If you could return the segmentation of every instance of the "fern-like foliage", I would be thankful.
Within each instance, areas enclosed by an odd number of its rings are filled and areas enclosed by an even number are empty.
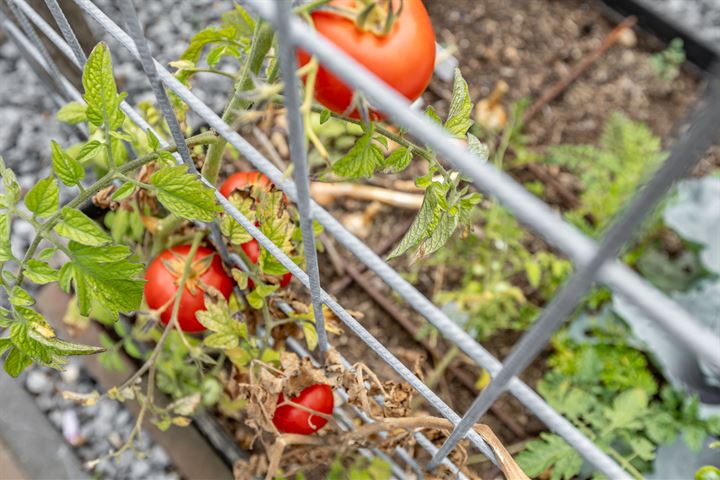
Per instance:
[[[583,184],[583,192],[581,196],[581,206],[567,214],[568,219],[587,233],[594,234],[607,225],[609,221],[622,207],[641,185],[649,172],[654,171],[663,158],[660,139],[652,133],[645,124],[630,120],[618,113],[614,113],[605,126],[599,145],[564,145],[548,148],[546,162],[560,165],[569,170],[580,178]]]
[[[707,434],[720,435],[720,417],[700,418],[698,398],[689,398],[667,386],[660,389],[650,370],[646,355],[626,342],[629,335],[626,327],[611,315],[601,327],[594,326],[586,342],[576,342],[563,332],[554,339],[555,353],[548,359],[552,368],[538,385],[538,390],[551,406],[562,414],[636,478],[642,478],[642,473],[651,470],[658,445],[674,441],[680,435],[693,450],[699,449]],[[583,468],[583,459],[564,440],[555,434],[543,433],[540,438],[529,443],[517,459],[527,474],[533,477],[549,471],[551,479],[586,478],[589,470]]]

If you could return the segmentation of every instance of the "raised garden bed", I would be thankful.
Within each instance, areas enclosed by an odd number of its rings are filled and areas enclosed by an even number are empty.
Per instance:
[[[665,47],[654,39],[626,30],[615,45],[602,54],[575,82],[541,108],[522,126],[523,140],[479,131],[480,138],[490,145],[492,153],[505,149],[497,163],[519,181],[535,189],[545,200],[567,216],[582,208],[587,185],[583,185],[582,171],[573,171],[567,166],[545,165],[545,152],[558,145],[597,144],[618,111],[648,127],[627,127],[663,138],[663,146],[671,143],[678,118],[696,102],[703,80],[700,72],[680,68],[671,80],[660,78],[651,60]],[[585,2],[556,3],[538,0],[518,3],[516,10],[506,2],[429,3],[428,7],[439,39],[456,49],[473,100],[488,97],[501,79],[510,87],[503,103],[512,119],[511,105],[523,98],[537,99],[600,45],[614,27],[597,4]],[[461,354],[446,354],[453,350],[419,318],[397,302],[374,280],[336,250],[331,240],[321,237],[326,249],[320,258],[323,284],[349,309],[359,312],[362,324],[409,367],[434,382],[440,395],[455,411],[464,412],[483,384],[483,371],[470,367]],[[361,225],[357,231],[372,249],[385,256],[414,216],[414,212],[380,205],[364,215],[365,201],[344,198],[331,204],[330,211],[351,226]],[[545,428],[514,399],[506,395],[484,420],[514,455]],[[443,293],[464,290],[466,278],[464,270],[451,262],[446,266],[426,261],[413,262],[401,257],[392,265],[409,275],[416,287],[432,298],[443,299]],[[227,416],[227,411],[216,419],[204,412],[195,423],[227,462],[239,460],[237,446],[229,444],[233,436],[242,446],[249,446],[252,435],[241,421]],[[353,335],[332,336],[332,344],[352,362],[361,361],[383,379],[398,379],[394,372]],[[524,328],[494,328],[482,338],[483,345],[499,358],[506,356]],[[534,308],[543,307],[555,288],[540,294],[532,280],[514,272],[506,282]],[[252,129],[241,129],[246,138],[269,138],[281,162],[288,160],[275,133],[283,129],[282,116],[260,126],[261,137]],[[452,96],[449,85],[434,80],[424,98],[444,119]],[[397,189],[426,172],[417,163],[401,175],[379,177],[374,184]],[[556,365],[545,364],[549,351],[521,377],[532,387]],[[556,253],[536,237],[522,232],[518,243],[534,255],[540,252]],[[658,235],[665,254],[676,255],[684,248],[670,246],[680,238],[664,229]],[[473,457],[469,472],[483,476],[498,473],[490,463]],[[352,131],[322,138],[342,153],[341,142],[358,135]],[[245,378],[231,369],[222,378],[224,390],[233,393],[233,384]],[[281,295],[287,302],[307,298],[296,285]],[[718,155],[711,153],[702,166],[702,174],[716,170]],[[260,313],[247,314],[248,323],[259,333]],[[226,174],[249,167],[241,161],[226,164]],[[300,331],[285,327],[275,340],[282,342],[284,335],[300,336]],[[585,218],[597,234],[603,226],[598,218],[589,219]],[[480,238],[488,220],[482,217],[474,233]],[[187,459],[180,449],[175,451],[178,467]],[[480,205],[483,212],[492,210],[492,201],[486,200]],[[662,383],[661,374],[648,368],[648,375]],[[555,262],[559,269],[567,268],[558,254]],[[259,139],[253,142],[261,149],[268,145]],[[313,473],[326,474],[322,469],[306,468]],[[450,243],[448,248],[463,248],[461,243]],[[315,165],[314,175],[319,175],[323,169]],[[417,454],[422,462],[428,459],[425,454]],[[243,477],[242,466],[235,475]],[[703,66],[701,55],[695,60]]]

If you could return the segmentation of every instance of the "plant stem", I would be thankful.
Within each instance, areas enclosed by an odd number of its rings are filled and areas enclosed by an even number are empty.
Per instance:
[[[116,177],[132,184],[140,188],[142,188],[148,190],[156,190],[154,189],[157,188],[152,185],[144,183],[127,176],[127,175],[121,173],[117,173]]]
[[[211,73],[220,75],[225,76],[234,80],[236,76],[231,73],[216,69],[208,68],[193,68],[189,69],[184,69],[182,70],[197,73]]]
[[[298,14],[301,13],[310,12],[315,9],[329,3],[330,0],[314,0],[299,6],[294,9],[294,13]]]
[[[272,45],[274,33],[269,24],[263,21],[257,21],[250,50],[247,60],[236,84],[231,98],[222,116],[222,120],[229,125],[233,124],[237,117],[237,112],[248,108],[251,102],[242,95],[253,86],[252,76],[258,75],[268,51]],[[209,148],[202,170],[202,175],[211,183],[215,184],[217,181],[224,151],[227,141],[222,138]]]

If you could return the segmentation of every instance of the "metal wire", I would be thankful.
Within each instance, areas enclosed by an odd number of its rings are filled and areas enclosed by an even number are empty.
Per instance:
[[[183,161],[188,168],[196,171],[189,149],[185,142],[185,138],[182,132],[176,115],[171,105],[162,83],[159,78],[155,63],[152,57],[149,46],[140,26],[135,7],[132,0],[121,0],[120,5],[120,10],[139,54],[141,64],[144,71],[149,80],[155,96],[170,130],[178,152]]]
[[[0,21],[5,27],[10,37],[15,43],[19,50],[27,61],[29,66],[38,77],[52,102],[59,108],[63,106],[62,97],[54,87],[48,71],[44,69],[47,67],[45,60],[33,46],[27,40],[23,41],[25,37],[20,29],[6,17],[2,10],[0,10]]]
[[[320,280],[316,244],[312,218],[310,214],[310,195],[309,174],[302,115],[300,109],[299,93],[300,89],[296,73],[296,65],[295,54],[287,34],[291,12],[290,2],[278,2],[276,6],[276,16],[279,27],[277,30],[280,67],[284,84],[285,102],[287,111],[290,146],[290,153],[294,168],[293,173],[297,195],[297,206],[300,217],[301,229],[312,303],[317,332],[320,356],[323,360],[328,348],[328,343],[324,315],[320,298]]]
[[[78,65],[84,65],[87,59],[78,39],[63,12],[56,0],[44,0],[47,6],[58,26],[65,40],[72,50]]]
[[[5,1],[14,16],[16,17],[20,27],[27,36],[31,43],[35,45],[40,55],[44,60],[50,74],[50,80],[54,86],[61,95],[67,95],[69,92],[64,84],[58,80],[61,76],[60,72],[47,49],[40,39],[24,14],[17,7],[11,0]]]
[[[632,238],[633,234],[642,221],[664,196],[677,178],[681,178],[697,163],[712,144],[717,133],[720,129],[720,103],[714,104],[716,100],[712,81],[708,95],[711,101],[697,118],[692,127],[673,147],[671,155],[654,177],[636,196],[627,209],[618,215],[591,261],[584,265],[571,277],[513,349],[500,372],[479,395],[454,430],[428,465],[428,470],[433,470],[450,452],[501,394],[510,380],[521,372],[536,358],[555,332],[561,326],[595,282],[598,269],[607,259],[616,257],[625,243]]]

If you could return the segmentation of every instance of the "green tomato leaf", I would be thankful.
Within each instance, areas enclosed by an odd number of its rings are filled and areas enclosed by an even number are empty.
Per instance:
[[[111,241],[110,236],[96,223],[80,211],[65,206],[62,210],[62,221],[57,224],[54,229],[56,233],[64,237],[84,245],[93,246],[100,246],[105,245]]]
[[[34,259],[30,259],[26,265],[25,276],[33,282],[37,284],[45,284],[58,281],[59,277],[59,272],[51,267],[47,262]]]
[[[430,105],[426,108],[425,112],[426,116],[431,120],[436,123],[440,125],[442,125],[442,121],[440,117],[434,108]]]
[[[431,184],[426,190],[422,205],[420,210],[416,216],[408,231],[398,244],[388,256],[388,260],[401,255],[427,238],[432,234],[435,227],[439,221],[441,212],[434,186],[436,184]]]
[[[467,142],[467,147],[468,151],[480,157],[486,162],[489,155],[489,149],[487,145],[483,143],[474,135],[468,132],[466,136]]]
[[[241,245],[253,239],[249,232],[245,229],[229,215],[224,213],[220,222],[221,233],[228,238],[233,245]],[[251,221],[255,220],[255,213],[253,209],[254,202],[252,198],[244,197],[238,194],[230,195],[229,202]]]
[[[86,110],[87,106],[85,104],[78,102],[69,102],[58,111],[56,115],[57,120],[73,125],[87,121],[87,114]]]
[[[21,188],[13,171],[5,166],[2,156],[0,156],[0,176],[2,176],[4,189],[6,193],[2,198],[2,208],[7,208],[16,204],[20,197]]]
[[[446,213],[442,213],[439,220],[432,230],[430,237],[421,243],[416,253],[416,258],[421,258],[437,251],[446,243],[458,227],[458,216]]]
[[[152,151],[156,151],[160,149],[161,147],[159,140],[156,135],[152,132],[153,131],[149,129],[144,133],[146,133],[146,137],[147,139],[148,145]]]
[[[92,140],[83,145],[78,153],[76,160],[79,162],[82,162],[93,158],[104,151],[106,147],[104,144],[97,140]]]
[[[157,198],[170,212],[180,217],[191,220],[213,221],[218,210],[213,191],[202,183],[196,175],[187,172],[187,166],[176,166],[174,167],[164,168],[151,175],[150,183],[157,187]]]
[[[313,351],[317,347],[318,341],[318,335],[316,330],[314,324],[307,322],[302,322],[302,328],[306,343],[309,351]]]
[[[0,263],[8,261],[14,258],[11,248],[10,236],[11,230],[10,226],[11,226],[10,211],[0,212]]]
[[[88,58],[84,68],[82,81],[85,92],[83,97],[87,104],[86,110],[88,119],[92,124],[99,127],[105,125],[112,131],[121,127],[125,117],[124,113],[118,108],[123,99],[123,95],[118,95],[115,80],[113,75],[110,51],[106,44],[101,42],[93,50]]]
[[[130,249],[123,246],[110,246],[99,248],[82,245],[75,242],[69,242],[69,247],[72,257],[72,261],[65,264],[60,273],[60,283],[66,291],[69,287],[70,279],[74,282],[78,306],[81,315],[88,316],[94,304],[98,304],[110,313],[113,318],[117,318],[118,313],[128,313],[138,309],[142,300],[144,281],[138,278],[144,269],[143,265],[131,262],[126,259],[130,256]]]
[[[453,86],[453,91],[451,105],[447,120],[444,127],[455,137],[464,139],[468,130],[472,125],[473,121],[470,118],[472,110],[472,103],[469,95],[468,86],[466,82],[463,78],[459,68],[456,68]]]
[[[222,45],[212,49],[208,55],[206,60],[209,66],[215,68],[223,57],[232,57],[238,59],[242,58],[241,53],[237,46],[232,45]]]
[[[353,147],[349,150],[347,154],[338,160],[331,166],[334,173],[340,176],[348,178],[359,178],[363,177],[370,178],[378,167],[382,166],[385,160],[381,148],[372,142],[373,128],[370,128],[363,136],[359,138]]]
[[[27,207],[36,217],[40,218],[47,217],[53,214],[58,210],[59,204],[59,191],[56,179],[53,177],[48,177],[39,181],[27,194],[25,198],[25,203]]]
[[[515,458],[523,471],[532,478],[538,477],[549,468],[553,466],[551,479],[571,480],[579,473],[583,462],[582,457],[560,437],[557,435],[543,432],[539,435],[541,439],[532,441],[527,444],[525,450]]]
[[[79,184],[84,177],[85,173],[83,168],[78,161],[71,157],[58,143],[53,140],[51,144],[53,169],[57,177],[67,186],[73,186]]]
[[[327,122],[331,117],[331,112],[327,109],[323,108],[320,114],[320,123],[321,125]]]
[[[54,336],[46,336],[32,328],[28,330],[28,336],[39,343],[50,349],[57,354],[62,356],[77,355],[89,355],[103,352],[106,349],[89,345],[78,344],[60,339]]]
[[[17,377],[26,368],[32,364],[32,359],[17,348],[12,348],[6,359],[5,358],[4,367],[5,371],[12,377]]]
[[[413,158],[412,151],[405,147],[399,147],[392,152],[384,161],[383,167],[393,172],[400,172],[406,169],[409,165]]]
[[[34,305],[35,301],[31,295],[21,287],[16,285],[16,286],[12,288],[9,299],[10,303],[15,306],[29,306]]]
[[[113,201],[118,201],[118,202],[127,198],[133,193],[135,189],[135,185],[131,183],[125,183],[119,188],[115,191],[111,197]]]

